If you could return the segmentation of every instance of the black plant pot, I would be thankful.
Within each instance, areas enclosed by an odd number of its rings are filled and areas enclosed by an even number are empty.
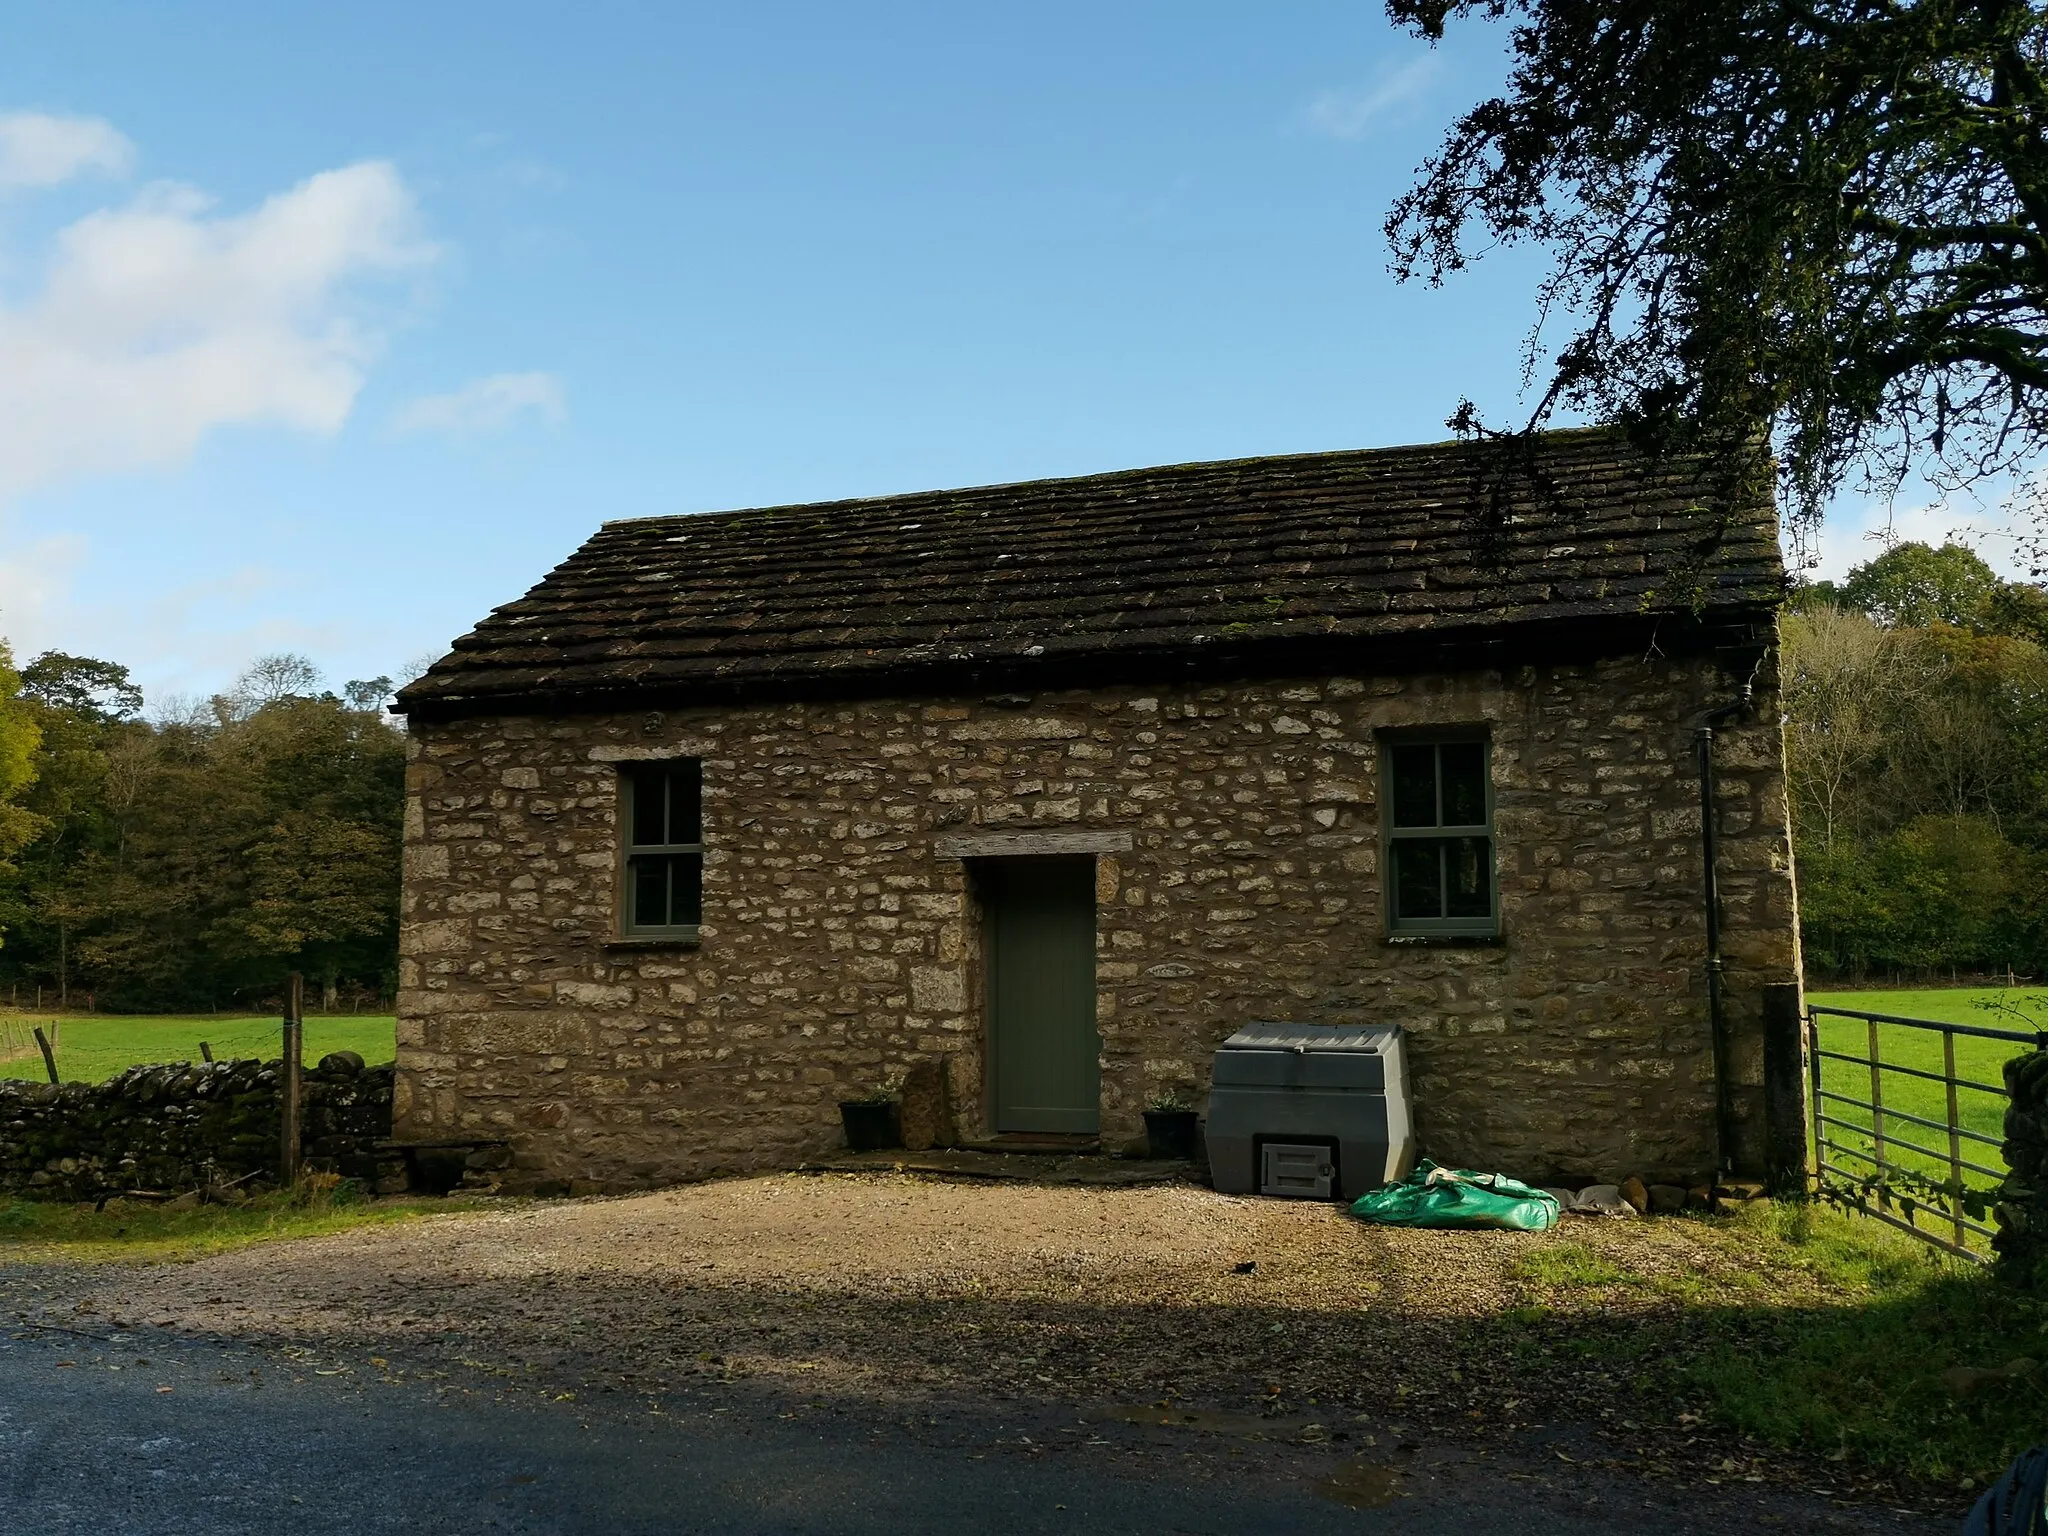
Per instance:
[[[1196,1155],[1198,1119],[1194,1110],[1145,1110],[1144,1115],[1150,1157],[1159,1160],[1194,1160]]]
[[[839,1104],[847,1144],[850,1150],[860,1152],[896,1147],[901,1144],[897,1106],[893,1101],[871,1102],[843,1102]]]

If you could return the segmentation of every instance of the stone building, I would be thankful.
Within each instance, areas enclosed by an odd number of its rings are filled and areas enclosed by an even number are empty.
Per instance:
[[[396,1112],[401,1140],[509,1142],[515,1183],[615,1190],[798,1161],[840,1144],[837,1102],[914,1079],[944,1086],[942,1139],[1061,1134],[1129,1147],[1148,1103],[1168,1094],[1201,1103],[1215,1045],[1249,1020],[1398,1023],[1408,1031],[1418,1145],[1437,1160],[1537,1176],[1699,1176],[1715,1166],[1720,1122],[1737,1167],[1761,1157],[1759,989],[1797,979],[1796,932],[1774,655],[1783,578],[1771,505],[1716,505],[1701,464],[1637,459],[1614,434],[1557,433],[1528,456],[1477,443],[1282,457],[828,504],[609,523],[524,597],[495,611],[400,698],[410,723]],[[1696,728],[1715,710],[1726,1043],[1718,1059],[1708,997]]]

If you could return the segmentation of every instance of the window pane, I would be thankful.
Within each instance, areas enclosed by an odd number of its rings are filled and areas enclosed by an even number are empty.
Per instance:
[[[637,930],[697,925],[701,915],[702,855],[639,855],[630,860],[629,877],[630,927]]]
[[[1486,824],[1486,765],[1484,744],[1478,742],[1446,743],[1439,749],[1441,753],[1443,800],[1443,826],[1480,826]]]
[[[692,759],[632,769],[629,774],[632,809],[630,847],[654,847],[701,842],[701,762]]]
[[[1443,915],[1441,870],[1441,842],[1435,839],[1402,839],[1392,845],[1396,920],[1439,918]]]
[[[701,762],[693,759],[675,763],[668,772],[670,804],[669,842],[681,844],[701,843]]]
[[[670,923],[677,925],[697,925],[701,917],[702,858],[699,853],[670,856]]]
[[[1447,840],[1448,886],[1446,908],[1448,916],[1460,918],[1486,918],[1492,915],[1491,879],[1492,875],[1492,855],[1491,838],[1469,837]]]
[[[629,870],[631,912],[630,921],[634,928],[656,928],[670,925],[669,900],[668,860],[661,856],[641,856],[631,860]]]
[[[1436,748],[1432,746],[1395,746],[1390,753],[1393,783],[1393,825],[1399,827],[1429,827],[1438,825],[1436,793]]]
[[[657,846],[666,843],[665,790],[665,775],[661,769],[638,769],[630,774],[630,791],[632,802],[632,819],[631,842],[633,846]]]

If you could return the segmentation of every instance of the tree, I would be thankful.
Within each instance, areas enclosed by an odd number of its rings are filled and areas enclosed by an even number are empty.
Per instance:
[[[292,956],[321,983],[321,1008],[331,1011],[336,1007],[339,977],[364,945],[373,945],[392,933],[397,904],[398,856],[396,829],[313,812],[283,819],[247,851],[253,876],[249,906],[231,920],[232,929],[253,954]]]
[[[345,982],[384,992],[394,975],[404,742],[373,702],[359,709],[318,690],[318,674],[300,658],[265,658],[232,691],[209,705],[139,717],[141,699],[118,664],[52,654],[29,664],[21,703],[40,732],[33,763],[38,775],[25,803],[37,834],[13,867],[0,866],[0,916],[9,944],[0,972],[20,980],[93,988],[103,1003],[135,1009],[250,1003],[273,994],[291,969],[316,977],[330,1007]]]
[[[133,681],[128,668],[112,663],[53,651],[40,654],[21,669],[21,696],[46,708],[107,725],[136,718],[143,707],[143,691]]]
[[[2048,592],[2036,585],[2014,582],[2003,584],[1988,603],[1983,619],[1983,626],[1991,633],[2025,639],[2048,650]]]
[[[1861,614],[1826,608],[1787,617],[1784,628],[1784,692],[1789,721],[1787,737],[1788,769],[1797,827],[1831,856],[1841,835],[1858,830],[1859,790],[1886,755],[1904,701],[1925,681],[1916,656]]]
[[[2005,0],[1387,0],[1390,18],[1434,42],[1454,17],[1511,21],[1514,63],[1505,91],[1463,115],[1387,219],[1396,275],[1442,282],[1490,243],[1541,242],[1555,254],[1538,310],[1574,328],[1554,350],[1531,429],[1565,406],[1628,425],[1649,444],[1761,450],[1775,440],[1794,526],[1810,527],[1851,470],[1888,489],[1916,467],[1946,486],[1997,476],[2024,464],[2048,443],[2048,6]],[[1731,473],[1761,473],[1760,459],[1746,454]],[[1542,364],[1540,322],[1528,361]]]
[[[1922,637],[1914,648],[1925,657],[1930,686],[1915,692],[1900,712],[1902,729],[1891,759],[1899,780],[1893,789],[1910,792],[1914,802],[1958,825],[1971,816],[1981,816],[1996,830],[2018,774],[2022,747],[2013,729],[2012,692],[2028,687],[2012,662],[2038,673],[2038,655],[1987,660],[1967,636],[1935,634]]]
[[[11,857],[33,838],[42,825],[40,818],[20,803],[36,776],[36,755],[42,733],[31,709],[21,699],[21,678],[14,669],[10,650],[0,641],[0,862]]]
[[[38,730],[34,786],[25,804],[42,821],[37,843],[55,847],[74,846],[98,813],[108,747],[139,716],[143,697],[124,666],[50,651],[32,659],[21,671],[21,705]]]
[[[322,679],[318,668],[305,657],[290,653],[275,653],[258,658],[243,672],[224,699],[232,713],[245,714],[285,700],[318,696]]]
[[[91,658],[46,651],[22,667],[19,705],[36,728],[32,781],[23,794],[23,808],[35,821],[16,862],[0,879],[0,913],[13,940],[31,960],[48,955],[61,1002],[66,997],[72,968],[72,939],[98,913],[91,884],[78,878],[79,869],[112,834],[106,806],[109,752],[117,737],[133,732],[143,699],[125,667]]]
[[[2008,636],[2048,648],[2048,590],[2028,582],[2002,580],[1973,550],[1950,541],[1937,549],[1922,542],[1897,542],[1882,555],[1855,568],[1841,585],[1825,581],[1803,583],[1792,592],[1789,604],[1796,613],[1836,607],[1863,613],[1885,627],[1922,628],[1946,626],[1981,635]]]
[[[1799,581],[1787,595],[1787,610],[1794,614],[1820,613],[1838,611],[1854,611],[1843,595],[1839,584],[1829,580]]]
[[[395,685],[389,676],[379,675],[373,678],[348,681],[344,686],[342,696],[344,702],[352,709],[368,711],[380,710],[395,692]]]
[[[1977,566],[1946,551],[1904,545],[1853,571],[1832,603],[1804,593],[1784,622],[1782,666],[1787,720],[1787,763],[1805,949],[1809,964],[1822,971],[2039,970],[2048,960],[2048,906],[2039,895],[2048,866],[2048,655],[2029,638],[1996,632],[2000,599],[2039,589],[1993,581],[1993,602],[1977,603],[1956,596],[1983,590]],[[1860,594],[1870,613],[1848,603],[1843,592]],[[1946,621],[1978,612],[1976,628]],[[1925,625],[1873,621],[1920,617]]]
[[[1937,550],[1918,542],[1902,542],[1853,571],[1841,589],[1844,601],[1884,625],[1923,628],[1936,623],[1965,628],[1980,628],[2004,583],[1974,551],[1950,541]]]

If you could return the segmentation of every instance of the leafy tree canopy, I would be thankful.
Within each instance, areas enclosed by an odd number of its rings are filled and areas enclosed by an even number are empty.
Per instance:
[[[391,677],[381,674],[369,679],[347,681],[343,688],[342,699],[350,708],[360,710],[379,710],[392,696],[397,689]]]
[[[1555,349],[1532,427],[1563,406],[1630,425],[1651,442],[1776,445],[1794,527],[1817,524],[1826,500],[1852,470],[1887,489],[1916,467],[1940,484],[1963,484],[2023,467],[2048,441],[2048,5],[1989,0],[1387,0],[1391,19],[1434,41],[1456,17],[1509,21],[1515,62],[1504,92],[1466,112],[1388,217],[1397,275],[1442,280],[1490,243],[1542,242],[1556,255],[1539,307],[1575,328]]]
[[[1883,625],[1850,608],[1814,606],[1797,612],[1785,623],[1783,665],[1787,759],[1806,960],[1822,972],[2017,970],[2038,975],[2048,960],[2048,680],[2048,656],[2032,641],[1940,623],[1928,628]]]
[[[13,666],[12,657],[4,642],[0,642],[0,860],[13,855],[42,829],[42,820],[19,803],[36,778],[36,756],[42,735],[40,727],[20,697],[22,681]]]
[[[1841,591],[1844,601],[1888,626],[1925,627],[1937,623],[1964,628],[1981,628],[1993,598],[2005,584],[1974,551],[1952,542],[1935,549],[1923,543],[1904,542],[1851,572]]]
[[[9,814],[20,818],[26,844],[12,864],[0,864],[0,926],[7,933],[0,980],[95,994],[102,1004],[131,1008],[216,1005],[266,996],[294,969],[314,978],[328,1007],[344,992],[388,994],[395,962],[404,739],[381,714],[378,680],[351,686],[349,702],[324,692],[313,664],[295,656],[264,657],[221,697],[146,721],[125,668],[89,658],[46,654],[25,667],[21,700],[11,701],[12,674],[0,667],[0,858],[8,854]],[[15,740],[13,709],[28,735]]]
[[[1970,548],[1950,541],[1937,548],[1910,540],[1896,544],[1876,558],[1852,569],[1843,583],[1827,581],[1804,583],[1791,596],[1793,611],[1809,614],[1825,609],[1861,613],[1885,628],[1923,628],[1946,626],[1981,635],[2014,637],[2048,649],[2048,591],[2033,583],[2004,581]]]
[[[37,656],[21,669],[21,693],[25,697],[56,710],[106,723],[134,719],[144,706],[142,690],[133,682],[128,668],[118,664],[51,651]]]

